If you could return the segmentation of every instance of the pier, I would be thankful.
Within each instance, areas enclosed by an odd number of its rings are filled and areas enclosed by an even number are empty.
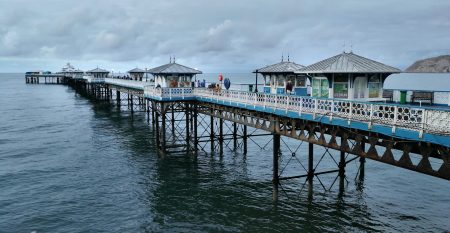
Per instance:
[[[440,178],[450,180],[450,110],[443,108],[422,107],[400,104],[292,95],[230,90],[185,86],[170,87],[142,81],[108,78],[104,70],[92,70],[90,76],[77,77],[69,75],[58,77],[65,81],[58,83],[68,85],[87,97],[106,102],[132,112],[146,112],[148,123],[152,125],[157,134],[156,141],[159,152],[165,154],[191,153],[196,154],[203,153],[221,154],[225,148],[241,151],[244,155],[248,153],[246,144],[254,137],[268,137],[270,143],[263,148],[271,148],[273,173],[272,177],[274,198],[277,199],[281,182],[293,179],[304,179],[310,188],[316,180],[326,189],[319,177],[333,173],[337,175],[332,185],[337,181],[342,185],[346,181],[345,168],[352,161],[359,161],[358,178],[362,180],[366,174],[365,165],[367,158],[397,167]],[[299,161],[295,149],[290,156],[299,162],[304,169],[297,174],[286,176],[280,166],[281,149],[288,144],[282,143],[284,138],[289,138],[308,145],[307,161]],[[331,157],[337,166],[322,170],[316,169],[324,157]],[[325,153],[316,153],[317,146],[325,149]],[[188,68],[183,75],[194,75]],[[162,72],[155,82],[161,81]],[[26,80],[31,80],[34,76],[26,76]]]

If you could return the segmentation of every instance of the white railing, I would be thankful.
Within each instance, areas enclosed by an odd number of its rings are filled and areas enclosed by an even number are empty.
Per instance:
[[[105,79],[105,83],[108,84],[126,87],[135,89],[144,90],[145,85],[146,86],[151,86],[155,84],[143,81],[126,80],[122,79],[106,78]]]
[[[207,98],[228,104],[238,103],[250,106],[266,108],[270,108],[274,110],[283,110],[298,113],[298,115],[305,113],[313,114],[316,119],[321,119],[327,116],[331,121],[335,116],[349,121],[347,122],[356,121],[368,122],[370,128],[375,123],[392,126],[394,132],[396,127],[407,128],[423,132],[424,131],[445,134],[450,134],[450,111],[435,109],[410,106],[379,103],[351,101],[352,100],[328,99],[283,95],[279,95],[260,93],[255,93],[240,91],[233,91],[227,90],[215,91],[211,89],[198,88],[194,90],[194,96],[200,98]]]
[[[87,75],[83,76],[83,79],[87,80],[88,83],[103,83],[105,82],[105,78],[95,78],[92,76]]]
[[[144,96],[150,98],[155,97],[172,99],[175,98],[179,98],[183,99],[189,97],[193,97],[193,89],[191,88],[165,88],[150,86],[145,86],[144,89]]]

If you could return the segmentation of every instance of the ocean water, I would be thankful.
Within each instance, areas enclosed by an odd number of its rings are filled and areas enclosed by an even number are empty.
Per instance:
[[[366,164],[366,176],[363,182],[354,181],[358,163],[350,162],[347,168],[347,181],[341,188],[337,183],[325,192],[318,180],[314,180],[313,194],[301,189],[304,180],[294,180],[283,183],[278,203],[272,201],[271,167],[272,155],[269,137],[256,137],[249,141],[248,155],[226,149],[223,155],[213,154],[183,155],[160,155],[155,152],[155,135],[152,126],[147,123],[144,113],[135,113],[132,118],[130,113],[105,104],[86,99],[67,86],[57,85],[26,85],[22,74],[0,74],[0,232],[283,232],[444,232],[450,230],[450,182],[369,160]],[[291,154],[295,152],[299,161],[305,165],[306,145],[283,138],[283,159],[280,168],[286,167],[285,174],[302,174],[302,168],[299,164],[293,165]],[[320,178],[327,188],[333,182],[336,173]],[[336,168],[330,156],[326,155],[325,162],[319,166]],[[324,154],[323,148],[315,147],[316,161]]]

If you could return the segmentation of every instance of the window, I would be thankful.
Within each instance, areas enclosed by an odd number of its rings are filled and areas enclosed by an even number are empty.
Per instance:
[[[334,83],[334,98],[348,98],[348,83]]]
[[[306,85],[306,77],[304,76],[297,76],[297,86],[301,87],[305,87]]]
[[[284,83],[285,79],[283,76],[277,76],[277,86],[280,87],[284,87]]]
[[[380,79],[378,75],[372,75],[369,79],[368,87],[369,89],[369,98],[375,98],[379,97],[379,96],[381,89],[381,84]]]
[[[348,75],[340,74],[335,74],[334,76],[333,93],[333,97],[336,98],[348,98]]]

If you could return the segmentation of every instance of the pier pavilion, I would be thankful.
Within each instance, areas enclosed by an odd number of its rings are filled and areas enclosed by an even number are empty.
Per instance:
[[[67,63],[61,70],[59,73],[68,76],[73,76],[75,78],[81,78],[83,76],[84,72],[83,70],[77,69],[69,63]]]
[[[94,79],[95,78],[106,78],[110,72],[109,71],[96,67],[98,68],[96,68],[92,70],[90,70],[86,72],[88,75],[92,75]]]
[[[345,52],[318,62],[294,72],[298,74],[305,74],[312,77],[312,97],[348,99],[355,99],[373,101],[382,100],[383,84],[387,77],[392,74],[402,72],[398,69],[358,55],[351,52]]]
[[[146,71],[138,68],[135,68],[129,71],[128,72],[130,76],[132,79],[133,80],[138,81],[142,81],[145,73],[146,73]]]
[[[201,71],[176,63],[174,61],[167,64],[157,67],[151,69],[147,71],[149,73],[153,75],[155,80],[155,85],[163,88],[192,87],[192,79],[195,75],[203,73]]]
[[[293,94],[297,95],[306,96],[307,94],[307,85],[309,82],[305,74],[294,73],[305,67],[294,62],[290,62],[288,57],[288,61],[282,61],[278,63],[266,66],[255,70],[253,73],[258,73],[262,75],[264,79],[264,93],[279,94]]]

